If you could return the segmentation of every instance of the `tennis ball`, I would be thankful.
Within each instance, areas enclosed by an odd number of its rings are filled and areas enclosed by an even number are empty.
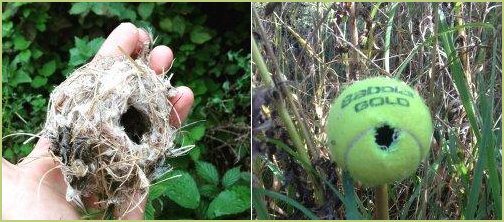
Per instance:
[[[432,122],[429,110],[417,92],[403,82],[394,79],[383,77],[376,77],[356,82],[345,89],[332,105],[327,120],[327,137],[331,155],[338,165],[349,171],[350,175],[364,185],[370,187],[403,179],[413,173],[428,153],[433,132]]]

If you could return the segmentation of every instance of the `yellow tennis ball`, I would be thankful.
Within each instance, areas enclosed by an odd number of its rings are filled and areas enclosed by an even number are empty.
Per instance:
[[[348,171],[352,177],[366,186],[374,186],[400,180],[412,174],[427,155],[429,151],[433,130],[430,112],[417,92],[403,82],[394,79],[383,77],[375,77],[356,82],[345,89],[332,105],[327,120],[327,134],[328,144],[333,159],[339,165]]]

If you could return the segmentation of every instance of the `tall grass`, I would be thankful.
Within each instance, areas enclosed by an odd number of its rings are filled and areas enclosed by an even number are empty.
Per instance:
[[[342,89],[356,80],[381,75],[385,75],[403,80],[416,89],[424,99],[431,112],[435,129],[430,154],[414,174],[407,179],[389,185],[387,193],[390,219],[502,219],[502,145],[502,89],[502,29],[502,3],[258,3],[254,3],[253,36],[255,40],[253,87],[254,91],[266,88],[272,92],[269,96],[253,93],[254,100],[264,102],[252,105],[261,113],[252,113],[261,129],[254,131],[253,173],[255,184],[254,200],[255,217],[259,219],[313,219],[313,214],[319,219],[371,219],[376,213],[375,190],[364,187],[353,179],[330,159],[325,144],[325,124],[331,101],[337,97]],[[319,184],[324,197],[322,202],[316,200],[314,184]],[[282,73],[282,81],[275,79],[271,85],[264,75],[273,76]],[[280,110],[276,104],[283,102],[292,103]],[[302,139],[298,142],[292,135],[297,133]],[[301,128],[303,123],[309,135]],[[265,31],[258,30],[261,24]],[[256,97],[268,97],[262,100]]]

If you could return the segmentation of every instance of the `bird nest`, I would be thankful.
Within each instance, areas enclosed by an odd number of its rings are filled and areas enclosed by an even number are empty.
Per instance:
[[[43,133],[52,143],[50,150],[55,160],[59,163],[67,185],[66,199],[85,209],[81,197],[95,196],[100,206],[110,207],[119,206],[123,215],[132,210],[147,196],[150,182],[165,172],[164,162],[166,158],[179,156],[187,152],[190,147],[174,148],[173,140],[177,131],[170,123],[170,116],[173,106],[168,100],[176,94],[175,88],[171,86],[170,79],[162,75],[157,75],[148,65],[146,53],[135,60],[128,56],[99,58],[75,70],[65,81],[55,88],[50,97],[47,118]],[[138,195],[141,199],[132,197]]]

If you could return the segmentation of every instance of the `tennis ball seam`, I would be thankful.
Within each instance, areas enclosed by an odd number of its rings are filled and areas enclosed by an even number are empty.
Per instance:
[[[350,142],[349,148],[346,148],[346,150],[344,156],[344,167],[347,168],[348,166],[348,157],[351,150],[355,147],[354,145],[361,139],[370,132],[375,130],[376,127],[374,126],[364,131],[363,131]],[[400,130],[404,132],[404,133],[409,134],[414,140],[418,147],[420,156],[419,155],[418,165],[420,164],[422,160],[424,155],[423,152],[423,147],[417,137],[411,133],[407,130],[403,129]]]

